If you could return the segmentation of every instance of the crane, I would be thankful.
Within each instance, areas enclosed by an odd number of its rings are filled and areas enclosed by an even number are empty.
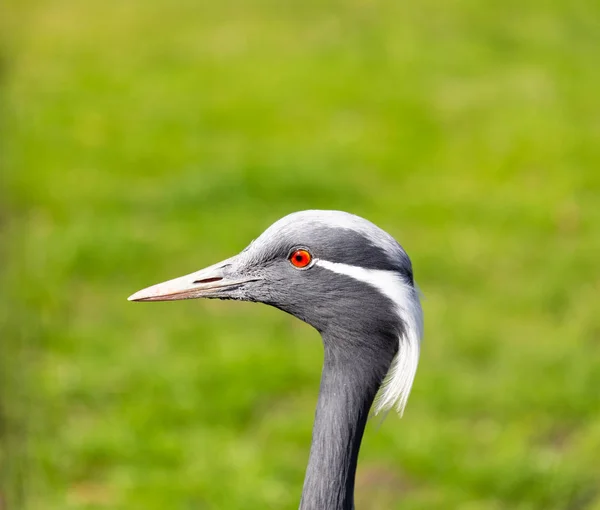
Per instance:
[[[310,324],[320,332],[324,347],[324,359],[309,456],[299,510],[352,510],[354,506],[354,484],[359,450],[371,406],[376,414],[394,409],[402,416],[415,376],[423,331],[423,315],[418,291],[415,286],[411,261],[405,251],[392,236],[366,219],[343,211],[307,210],[290,214],[275,222],[239,254],[199,271],[146,288],[128,297],[132,301],[158,301],[203,298],[214,298],[260,302],[276,307]]]

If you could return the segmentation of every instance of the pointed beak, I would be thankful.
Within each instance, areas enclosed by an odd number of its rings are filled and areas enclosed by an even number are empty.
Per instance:
[[[235,257],[190,274],[148,287],[135,293],[128,298],[129,301],[161,301],[207,298],[228,297],[227,291],[257,279],[231,278],[228,274]]]

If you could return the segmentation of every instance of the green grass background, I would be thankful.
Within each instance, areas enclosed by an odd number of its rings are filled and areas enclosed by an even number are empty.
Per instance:
[[[234,254],[282,214],[306,208],[344,209],[366,217],[392,233],[410,253],[425,300],[426,336],[417,378],[404,418],[370,423],[363,444],[357,480],[358,509],[459,509],[463,510],[600,509],[600,9],[594,1],[390,1],[350,0],[328,2],[113,0],[9,0],[2,13],[1,268],[0,314],[1,328],[2,495],[9,510],[122,509],[296,509],[307,458],[322,355],[319,335],[305,324],[266,306],[228,302],[128,303],[125,297],[141,287],[192,271]]]

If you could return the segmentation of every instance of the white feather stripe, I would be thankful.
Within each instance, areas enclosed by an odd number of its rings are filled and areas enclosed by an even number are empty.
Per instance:
[[[417,290],[397,273],[393,271],[366,269],[361,267],[321,260],[317,260],[315,264],[331,271],[348,276],[372,286],[395,303],[397,312],[404,326],[403,333],[399,339],[399,348],[386,377],[381,387],[375,402],[375,414],[394,408],[402,416],[417,371],[421,342],[423,334],[423,314]]]

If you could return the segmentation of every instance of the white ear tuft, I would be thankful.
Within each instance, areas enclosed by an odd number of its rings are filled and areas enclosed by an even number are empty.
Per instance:
[[[404,324],[404,330],[399,339],[399,348],[376,399],[374,413],[376,414],[394,409],[402,416],[410,393],[417,369],[423,332],[423,314],[418,294],[415,288],[403,282],[405,289],[403,298],[401,302],[396,301],[400,316]]]
[[[403,279],[398,273],[391,271],[369,269],[321,260],[317,260],[316,264],[332,271],[349,276],[373,286],[392,301],[396,306],[396,310],[403,325],[403,331],[399,339],[399,348],[375,401],[374,414],[395,409],[402,416],[416,373],[419,358],[421,341],[423,334],[423,314],[419,297],[419,293],[415,287]]]

